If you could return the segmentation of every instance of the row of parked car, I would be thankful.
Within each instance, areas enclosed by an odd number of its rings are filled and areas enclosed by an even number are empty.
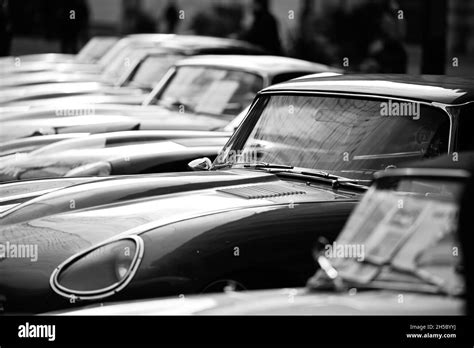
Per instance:
[[[465,314],[467,265],[463,259],[470,219],[469,210],[474,145],[470,134],[474,100],[473,79],[438,76],[368,75],[346,74],[340,69],[286,57],[268,56],[259,48],[235,40],[181,35],[148,34],[94,39],[76,56],[38,55],[0,59],[0,300],[3,313],[127,314]]]

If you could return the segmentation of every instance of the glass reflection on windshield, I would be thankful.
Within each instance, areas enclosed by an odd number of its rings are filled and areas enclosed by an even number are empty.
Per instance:
[[[427,105],[419,105],[419,115],[405,117],[385,116],[383,112],[383,106],[387,101],[383,100],[311,96],[274,95],[268,98],[256,124],[245,142],[242,152],[258,152],[258,161],[319,170],[350,178],[370,179],[373,172],[407,161],[436,156],[447,152],[449,133],[449,116],[441,110]]]
[[[170,108],[175,108],[180,111],[216,115],[238,115],[245,107],[249,105],[258,91],[263,88],[263,80],[260,76],[242,71],[228,70],[210,67],[185,67],[178,68],[176,73],[165,89],[158,98],[158,103]]]
[[[135,71],[130,79],[124,86],[129,86],[152,89],[161,79],[172,65],[183,57],[179,55],[163,54],[162,55],[149,57],[140,64]]]

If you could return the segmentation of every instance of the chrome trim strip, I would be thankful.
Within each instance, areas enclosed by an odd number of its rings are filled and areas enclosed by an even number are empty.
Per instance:
[[[0,203],[1,203],[23,199],[33,198],[53,191],[57,189],[58,188],[54,188],[50,189],[47,189],[19,194],[4,197],[0,197]]]
[[[443,104],[415,99],[411,99],[400,97],[391,96],[374,94],[358,93],[343,92],[335,91],[320,91],[316,90],[312,91],[298,90],[263,90],[259,92],[259,95],[271,95],[286,94],[309,95],[319,95],[340,96],[361,97],[375,99],[380,99],[389,100],[387,99],[403,101],[412,103],[416,103],[438,107]],[[450,106],[449,104],[445,106]]]
[[[337,91],[309,90],[279,89],[273,89],[273,86],[270,86],[258,92],[257,96],[261,95],[278,94],[291,94],[310,95],[314,94],[351,96],[360,97],[375,98],[379,98],[397,100],[405,101],[414,103],[413,102],[430,105],[438,107],[442,106],[449,107],[460,107],[468,105],[474,103],[474,101],[468,101],[463,103],[453,104],[447,104],[433,101],[429,101],[416,99],[412,99],[400,97],[381,94],[374,94],[360,93]]]
[[[401,177],[405,176],[410,177],[441,177],[461,179],[469,179],[471,176],[469,172],[463,169],[456,169],[434,168],[396,168],[394,169],[390,169],[385,171],[381,171],[374,173],[374,178],[377,179],[389,177]]]
[[[421,151],[412,151],[410,152],[389,153],[374,154],[370,155],[357,155],[353,157],[353,160],[363,160],[371,159],[392,158],[402,157],[413,156],[418,156],[422,155]]]

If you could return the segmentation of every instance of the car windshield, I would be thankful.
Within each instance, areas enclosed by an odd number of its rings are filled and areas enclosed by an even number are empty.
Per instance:
[[[135,87],[151,89],[157,84],[169,69],[169,68],[184,56],[173,54],[161,54],[163,55],[152,56],[145,59],[134,71],[128,80],[124,84],[124,86],[128,86]]]
[[[97,63],[101,66],[105,68],[115,59],[118,54],[125,50],[133,44],[132,40],[128,38],[123,38],[118,41],[99,59]]]
[[[157,97],[158,104],[184,112],[198,113],[214,115],[229,115],[233,116],[237,115],[248,105],[249,105],[258,91],[263,88],[263,80],[261,76],[248,72],[211,67],[199,66],[180,66],[165,88]]]
[[[92,63],[97,62],[100,58],[104,56],[109,49],[117,42],[117,39],[112,37],[108,38],[104,37],[98,38],[93,38],[87,42],[87,44],[77,53],[76,60],[79,62],[83,62],[87,63],[92,62]]]
[[[120,52],[111,62],[107,65],[102,74],[102,78],[107,81],[117,82],[123,74],[132,68],[140,60],[142,56],[146,54],[150,50],[147,48],[140,48],[128,47]]]
[[[412,291],[441,292],[459,294],[463,292],[464,286],[461,263],[462,258],[456,233],[460,198],[464,185],[462,181],[452,181],[436,179],[408,177],[404,178],[386,178],[378,182],[369,190],[350,217],[337,240],[322,251],[342,279],[352,286],[359,288],[379,288]],[[325,274],[321,269],[308,284],[318,284],[318,280],[325,279]]]
[[[397,102],[391,100],[317,96],[285,95],[273,95],[260,98],[250,117],[246,118],[246,123],[224,150],[220,160],[226,161],[226,153],[233,153],[231,163],[236,166],[248,162],[250,158],[254,161],[318,170],[353,179],[371,179],[373,172],[396,166],[401,162],[435,156],[447,152],[449,135],[449,116],[440,109],[426,105],[410,104],[415,114],[402,117],[386,115],[384,108]]]

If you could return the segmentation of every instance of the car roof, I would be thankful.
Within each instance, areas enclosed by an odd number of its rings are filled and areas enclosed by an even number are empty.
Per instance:
[[[231,69],[252,71],[265,74],[272,75],[283,73],[308,71],[309,72],[317,72],[336,71],[337,69],[324,65],[310,62],[293,58],[264,55],[228,55],[224,56],[218,55],[202,55],[181,60],[175,65],[180,66],[217,66]]]
[[[309,75],[276,85],[268,87],[261,92],[265,93],[289,91],[314,92],[346,93],[352,94],[391,97],[428,102],[435,102],[448,105],[459,104],[474,101],[474,78],[456,77],[433,75],[421,75],[417,76],[398,74],[352,74],[346,75],[327,77],[313,76]]]
[[[171,34],[153,33],[145,33],[143,34],[131,34],[123,37],[123,39],[142,40],[156,40],[169,39],[176,36],[175,34]]]
[[[182,48],[189,49],[216,48],[238,48],[245,49],[253,51],[257,54],[263,54],[264,50],[258,47],[247,42],[233,39],[213,37],[206,36],[184,35],[176,35],[165,41],[163,44],[164,47],[175,48],[179,49]]]
[[[208,36],[188,35],[164,34],[133,34],[125,37],[130,41],[135,42],[140,42],[159,43],[164,47],[172,49],[184,49],[195,50],[207,48],[237,48],[244,49],[255,52],[255,54],[263,54],[266,52],[259,47],[251,44],[247,42],[234,39],[215,37]]]

